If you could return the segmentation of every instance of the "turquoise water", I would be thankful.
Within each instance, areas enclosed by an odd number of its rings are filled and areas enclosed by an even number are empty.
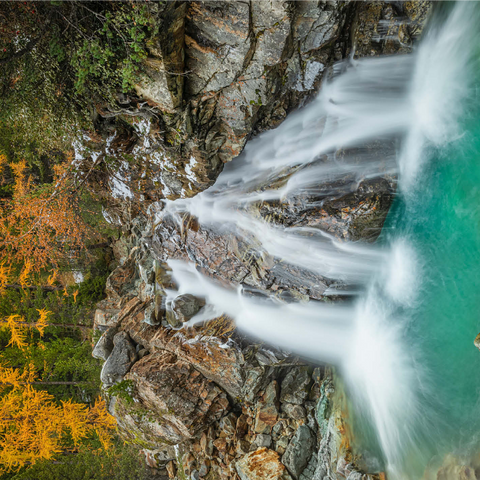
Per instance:
[[[406,194],[398,194],[385,225],[379,242],[390,244],[399,238],[405,239],[415,252],[417,293],[413,303],[398,310],[395,315],[398,321],[404,322],[404,344],[412,357],[414,367],[417,373],[418,419],[413,427],[414,443],[405,453],[405,466],[406,478],[419,478],[427,461],[433,464],[442,462],[445,454],[452,453],[459,456],[464,464],[472,464],[471,457],[477,456],[480,451],[480,351],[472,344],[480,329],[480,130],[479,113],[473,115],[471,111],[465,112],[464,135],[447,146],[431,152],[414,187]],[[474,96],[472,105],[478,104],[478,98]]]

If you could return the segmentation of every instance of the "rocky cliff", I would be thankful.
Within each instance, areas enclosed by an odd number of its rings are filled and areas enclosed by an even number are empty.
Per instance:
[[[103,333],[93,353],[104,360],[102,381],[122,437],[142,448],[161,478],[268,480],[374,479],[383,476],[380,472],[362,473],[350,448],[344,417],[341,389],[335,387],[334,372],[244,337],[226,315],[187,328],[182,325],[206,305],[202,299],[186,294],[166,302],[173,285],[165,261],[171,258],[189,259],[210,276],[230,286],[241,284],[263,293],[275,293],[283,302],[321,300],[332,280],[288,267],[278,259],[250,258],[248,243],[232,234],[215,232],[186,214],[180,223],[161,211],[161,200],[192,196],[213,184],[225,164],[238,156],[251,136],[278,125],[291,110],[307,102],[329,74],[330,65],[344,58],[408,52],[421,31],[429,7],[427,2],[364,2],[306,1],[168,2],[161,6],[162,34],[151,45],[144,71],[138,82],[136,95],[122,97],[118,112],[99,108],[97,137],[86,139],[83,155],[90,155],[92,165],[107,158],[105,173],[89,180],[107,185],[105,217],[121,226],[124,234],[114,246],[118,266],[107,281],[107,298],[98,305],[94,326]],[[344,240],[374,241],[382,226],[394,193],[395,181],[390,178],[345,183],[349,187],[340,195],[321,194],[321,207],[261,203],[257,215],[273,217],[281,226],[313,225]]]

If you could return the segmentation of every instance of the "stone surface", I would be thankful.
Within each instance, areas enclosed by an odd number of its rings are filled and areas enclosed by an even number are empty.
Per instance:
[[[279,455],[275,452],[266,448],[260,448],[254,452],[247,454],[243,458],[236,462],[236,469],[241,480],[278,480],[282,478],[285,470],[284,466],[279,459]]]
[[[151,353],[135,364],[125,379],[135,382],[135,400],[133,404],[121,403],[121,412],[116,405],[116,415],[120,420],[122,433],[128,438],[142,438],[153,445],[162,442],[173,444],[182,442],[196,436],[212,422],[219,419],[230,408],[225,393],[216,385],[207,379],[190,365],[171,353],[165,352]]]
[[[111,327],[105,332],[104,332],[96,344],[92,352],[92,357],[106,361],[110,355],[114,347],[113,339],[117,332],[117,327]]]
[[[316,442],[315,438],[308,426],[303,425],[298,428],[290,442],[282,458],[282,462],[287,468],[290,474],[296,479],[298,479],[307,465],[314,450]]]
[[[150,351],[165,350],[174,353],[194,366],[208,378],[215,382],[233,396],[237,397],[241,394],[244,381],[244,374],[243,370],[244,360],[242,352],[235,343],[231,343],[228,348],[222,347],[223,343],[221,339],[209,336],[204,336],[194,331],[176,331],[171,329],[151,327],[142,322],[142,317],[137,315],[125,319],[121,328],[129,333],[135,341],[147,347]]]
[[[308,390],[312,380],[309,371],[309,367],[305,366],[291,371],[287,375],[282,382],[281,387],[280,401],[301,405],[306,399],[308,395]]]
[[[185,294],[177,296],[173,301],[172,304],[172,310],[176,318],[179,322],[184,323],[191,319],[200,309],[202,305],[202,300],[190,294]]]
[[[474,345],[479,349],[480,349],[480,332],[476,337],[474,341]]]
[[[118,332],[113,338],[113,349],[111,353],[103,366],[101,373],[101,380],[104,385],[109,386],[121,381],[128,372],[137,359],[136,349],[127,333],[123,332]]]

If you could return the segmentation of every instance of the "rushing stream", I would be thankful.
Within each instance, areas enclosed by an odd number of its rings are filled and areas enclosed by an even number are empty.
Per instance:
[[[475,81],[478,8],[473,2],[439,7],[417,51],[410,55],[349,61],[335,66],[316,100],[287,119],[280,127],[250,142],[241,157],[226,168],[213,187],[191,199],[168,202],[164,212],[175,215],[187,211],[196,216],[199,222],[225,232],[230,231],[256,245],[257,255],[267,261],[271,256],[333,280],[325,295],[351,293],[356,301],[334,304],[315,301],[285,304],[275,299],[263,299],[223,288],[199,274],[193,266],[176,261],[169,262],[181,291],[207,297],[211,309],[193,322],[224,312],[235,318],[239,328],[268,342],[315,360],[337,365],[351,402],[353,429],[360,450],[387,470],[390,478],[421,479],[427,466],[434,471],[449,452],[465,457],[480,452],[480,396],[480,353],[472,343],[480,328],[480,277],[477,272],[480,259],[480,131]],[[344,191],[346,175],[351,184],[380,175],[392,179],[398,174],[398,194],[379,240],[374,245],[341,242],[313,227],[283,227],[256,216],[250,207],[263,201],[308,202],[327,187],[329,196]]]

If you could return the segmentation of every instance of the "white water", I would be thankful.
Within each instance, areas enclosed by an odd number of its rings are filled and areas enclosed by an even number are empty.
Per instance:
[[[318,197],[322,185],[330,184],[329,195],[344,191],[332,183],[349,175],[357,182],[367,178],[399,173],[400,188],[409,191],[419,173],[429,148],[441,145],[459,135],[455,122],[468,86],[466,82],[469,52],[461,40],[474,22],[467,3],[456,6],[441,29],[431,29],[416,52],[411,55],[348,61],[335,66],[333,76],[325,82],[316,100],[292,115],[278,128],[250,142],[241,157],[226,167],[215,186],[191,199],[168,202],[162,214],[183,215],[187,210],[201,223],[222,232],[232,232],[257,245],[259,254],[273,256],[323,276],[350,284],[363,285],[363,292],[354,305],[330,305],[319,302],[284,304],[272,298],[267,300],[243,296],[241,288],[231,291],[219,286],[196,271],[194,266],[173,260],[169,262],[180,291],[206,297],[212,318],[223,312],[234,317],[239,328],[272,344],[339,367],[355,405],[373,423],[391,478],[402,478],[403,457],[415,442],[415,426],[422,421],[415,386],[423,383],[423,372],[416,367],[409,347],[402,342],[404,321],[391,315],[397,305],[414,305],[421,278],[421,264],[406,238],[400,238],[388,249],[359,244],[341,243],[318,229],[275,226],[252,214],[250,206],[261,201],[276,200],[292,204],[300,198]],[[296,168],[279,189],[268,188],[292,168]]]

